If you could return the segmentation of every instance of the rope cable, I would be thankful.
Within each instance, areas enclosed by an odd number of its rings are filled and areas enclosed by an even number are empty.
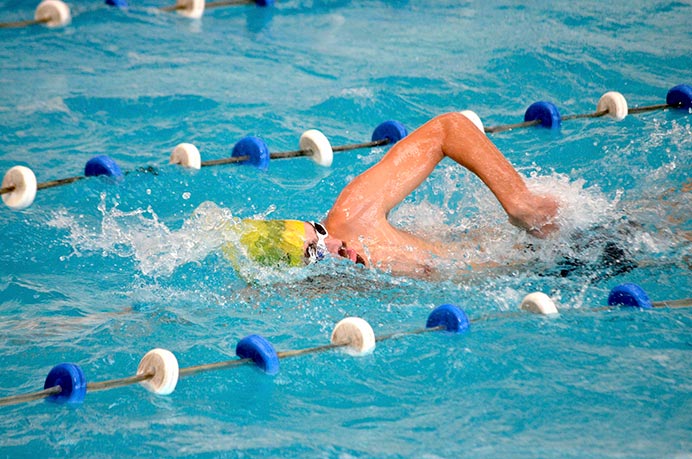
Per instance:
[[[494,126],[487,126],[482,129],[487,133],[498,133],[515,129],[535,126],[542,123],[538,118],[534,120]],[[333,152],[343,152],[358,149],[379,147],[390,143],[387,138],[373,141],[336,146],[332,147]],[[200,167],[207,167],[240,163],[252,159],[247,155],[202,161]],[[277,152],[269,154],[270,159],[283,159],[299,157],[310,157],[314,153],[310,150],[300,149],[296,150]],[[45,189],[70,184],[85,178],[87,176],[75,176],[62,179],[57,179],[37,184],[37,190]],[[676,105],[666,104],[658,104],[647,106],[630,108],[628,114],[637,114],[677,107]],[[591,113],[567,115],[561,117],[561,120],[568,120],[603,117],[609,113],[607,109]],[[16,190],[15,186],[0,187],[0,195],[10,193]]]
[[[43,18],[44,19],[21,20],[23,21],[8,22],[0,23],[0,28],[18,28],[25,27],[42,24],[49,22],[50,18]]]
[[[374,342],[381,342],[386,340],[438,331],[454,331],[458,333],[467,329],[469,323],[487,320],[494,316],[490,315],[482,316],[474,320],[469,320],[464,312],[452,305],[442,305],[434,310],[429,316],[426,328],[421,328],[408,331],[397,332],[376,336],[372,335],[372,329],[369,324],[361,319],[351,318],[365,324],[365,328],[359,330],[359,340],[367,340],[363,330],[368,329],[374,346]],[[147,381],[158,376],[150,370],[137,375],[86,384],[85,391],[93,392],[128,386]],[[239,358],[187,367],[178,369],[176,362],[175,369],[178,377],[188,376],[208,371],[239,366],[253,362],[255,358],[247,358],[243,357]],[[0,398],[0,407],[33,401],[61,394],[64,389],[58,384],[40,391],[4,397]],[[352,346],[351,342],[335,342],[333,333],[332,343],[300,349],[276,352],[272,350],[277,360],[287,358],[323,352],[346,346]],[[538,292],[526,296],[522,303],[521,309],[545,314],[549,314],[556,310],[552,301],[545,295]],[[657,301],[649,303],[655,308],[683,308],[692,306],[692,298]],[[635,293],[642,289],[634,284],[623,284],[611,290],[611,295],[623,287],[627,287],[628,291]],[[613,305],[624,303],[614,302],[611,306],[591,308],[590,310],[596,311],[612,309]],[[517,311],[501,316],[506,318],[518,315]],[[353,322],[349,325],[353,327]],[[335,331],[339,328],[339,323]]]

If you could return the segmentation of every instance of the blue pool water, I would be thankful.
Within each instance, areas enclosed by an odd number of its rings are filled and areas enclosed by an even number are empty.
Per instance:
[[[510,226],[498,205],[477,179],[450,162],[443,162],[430,179],[390,215],[394,222],[420,235],[458,241],[478,236],[459,260],[500,261],[512,268],[472,271],[449,267],[439,281],[424,281],[357,269],[334,260],[280,275],[255,269],[256,283],[247,284],[221,255],[214,232],[195,225],[192,210],[209,200],[236,217],[322,219],[343,185],[380,158],[386,147],[338,153],[330,169],[306,159],[274,160],[266,172],[235,165],[191,171],[167,164],[171,149],[182,141],[196,144],[204,160],[228,157],[234,143],[247,134],[262,137],[272,151],[295,150],[302,131],[318,128],[336,145],[367,141],[376,125],[393,118],[413,129],[438,113],[473,109],[487,126],[520,122],[527,107],[538,99],[555,102],[564,115],[593,112],[600,96],[611,89],[622,93],[632,107],[663,103],[669,87],[692,82],[692,5],[686,2],[658,1],[556,3],[405,1],[283,1],[268,10],[248,5],[211,10],[199,21],[157,11],[164,2],[134,2],[126,12],[82,0],[71,2],[73,21],[65,28],[0,29],[0,171],[19,164],[32,168],[40,182],[82,174],[87,159],[107,153],[129,174],[118,184],[95,178],[39,192],[34,204],[23,212],[0,208],[0,325],[1,397],[40,390],[50,368],[63,361],[79,363],[91,383],[133,375],[142,356],[153,347],[170,349],[183,367],[232,359],[237,341],[252,332],[267,337],[279,351],[327,344],[333,325],[348,315],[366,318],[378,335],[421,328],[433,307],[448,302],[462,307],[474,322],[467,334],[430,333],[380,342],[372,354],[355,358],[337,350],[283,360],[276,377],[247,366],[183,377],[172,395],[156,396],[138,385],[87,394],[82,405],[68,406],[37,401],[0,408],[0,457],[411,457],[692,458],[692,314],[691,309],[601,310],[613,285],[637,281],[654,300],[691,298],[691,195],[692,133],[690,112],[669,110],[633,115],[618,123],[608,118],[566,121],[560,130],[518,129],[489,136],[536,188],[554,193],[563,203],[561,236],[536,242]],[[615,274],[597,263],[606,238],[624,247],[640,267]],[[552,296],[562,313],[550,319],[517,311],[523,296],[538,290]],[[34,2],[1,0],[0,21],[32,18]],[[558,274],[575,257],[585,264],[564,277]],[[536,251],[529,255],[513,247],[532,241]]]

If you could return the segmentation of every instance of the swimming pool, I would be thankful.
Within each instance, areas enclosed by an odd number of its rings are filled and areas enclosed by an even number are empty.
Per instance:
[[[377,335],[422,328],[431,309],[446,302],[461,306],[473,321],[468,334],[428,333],[380,342],[372,354],[355,358],[337,350],[282,360],[280,373],[269,377],[250,365],[181,378],[172,395],[157,396],[137,385],[87,394],[83,404],[71,406],[37,401],[0,408],[0,455],[8,457],[100,456],[179,457],[691,457],[690,309],[601,310],[613,285],[637,281],[656,300],[690,298],[690,193],[679,191],[690,178],[692,141],[689,113],[667,110],[629,116],[619,123],[607,118],[566,121],[559,131],[534,127],[489,135],[534,186],[550,189],[566,202],[564,238],[538,244],[529,264],[512,246],[529,239],[506,224],[501,210],[477,179],[447,162],[391,216],[394,221],[416,232],[457,240],[480,231],[485,237],[465,255],[518,263],[511,271],[466,272],[438,282],[399,278],[330,261],[278,278],[257,272],[260,282],[249,286],[217,251],[213,236],[189,225],[193,209],[210,200],[240,217],[321,219],[345,183],[381,157],[386,147],[338,153],[329,169],[304,158],[272,161],[267,172],[236,164],[192,171],[167,164],[172,148],[183,141],[197,145],[204,159],[228,157],[234,143],[247,134],[263,138],[272,151],[296,150],[301,132],[316,127],[335,145],[366,141],[380,122],[395,118],[411,130],[444,111],[472,109],[488,127],[521,121],[528,105],[539,100],[553,101],[564,115],[593,112],[600,95],[611,90],[622,92],[631,107],[662,103],[673,85],[692,82],[688,4],[672,2],[590,2],[534,6],[515,3],[286,1],[269,8],[242,6],[210,10],[198,21],[155,10],[164,3],[134,4],[126,12],[93,2],[70,2],[73,18],[69,27],[1,30],[0,171],[20,164],[31,167],[40,181],[80,175],[88,158],[107,153],[129,174],[117,184],[98,177],[39,192],[33,205],[21,212],[2,207],[0,354],[4,369],[0,397],[39,390],[50,369],[61,361],[78,363],[92,382],[134,375],[141,357],[152,348],[168,348],[183,367],[232,359],[237,341],[253,332],[268,338],[279,351],[327,344],[333,326],[346,315],[366,318]],[[615,276],[594,264],[600,254],[588,246],[574,249],[570,236],[600,226],[645,266]],[[562,314],[550,318],[517,311],[523,296],[541,290],[554,298]],[[2,1],[2,20],[13,21],[32,17],[35,3]],[[566,256],[583,258],[587,266],[560,277]],[[624,218],[638,224],[627,234],[617,234]]]

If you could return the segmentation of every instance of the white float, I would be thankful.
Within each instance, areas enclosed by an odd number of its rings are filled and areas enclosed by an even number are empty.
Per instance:
[[[312,151],[312,159],[321,166],[330,167],[333,161],[333,150],[329,141],[321,131],[314,129],[306,131],[301,135],[299,143],[301,151],[302,150]]]
[[[69,7],[63,2],[59,0],[43,0],[36,9],[34,17],[36,21],[44,22],[49,27],[57,27],[65,25],[70,22],[71,16]]]
[[[171,154],[169,164],[179,164],[187,168],[200,170],[201,166],[201,156],[196,146],[189,143],[181,143],[175,147]]]
[[[484,127],[484,126],[479,116],[474,112],[470,110],[464,110],[459,112],[459,113],[463,115],[471,121],[481,132],[485,134]]]
[[[37,181],[35,175],[31,169],[23,166],[15,166],[8,170],[3,179],[2,184],[2,188],[13,188],[13,190],[2,194],[3,202],[9,207],[16,210],[20,210],[29,207],[33,202],[35,198],[37,190]]]
[[[552,299],[547,295],[541,292],[534,292],[525,296],[520,306],[522,310],[525,310],[533,313],[545,315],[554,315],[559,313]]]
[[[602,95],[597,104],[597,111],[600,112],[604,110],[607,110],[609,116],[618,121],[624,120],[628,113],[628,106],[626,100],[622,94],[613,90]]]
[[[152,392],[161,395],[166,395],[172,393],[177,385],[179,374],[179,366],[176,357],[169,351],[164,349],[156,348],[148,352],[141,360],[137,370],[137,375],[148,374],[154,375],[150,378],[139,383]]]
[[[372,328],[369,323],[362,319],[357,317],[349,317],[338,322],[333,331],[331,337],[331,344],[346,346],[347,352],[353,355],[362,355],[373,351],[375,347],[375,336]]]
[[[194,19],[198,19],[202,17],[205,9],[205,0],[177,0],[176,5],[176,9],[177,13],[186,17]]]

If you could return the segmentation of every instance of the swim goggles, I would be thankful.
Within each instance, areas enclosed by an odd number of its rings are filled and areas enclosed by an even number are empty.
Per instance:
[[[314,229],[318,240],[307,245],[306,252],[306,259],[308,260],[308,264],[311,264],[321,260],[329,253],[325,241],[328,236],[328,233],[325,227],[319,223],[315,222],[308,222]]]

